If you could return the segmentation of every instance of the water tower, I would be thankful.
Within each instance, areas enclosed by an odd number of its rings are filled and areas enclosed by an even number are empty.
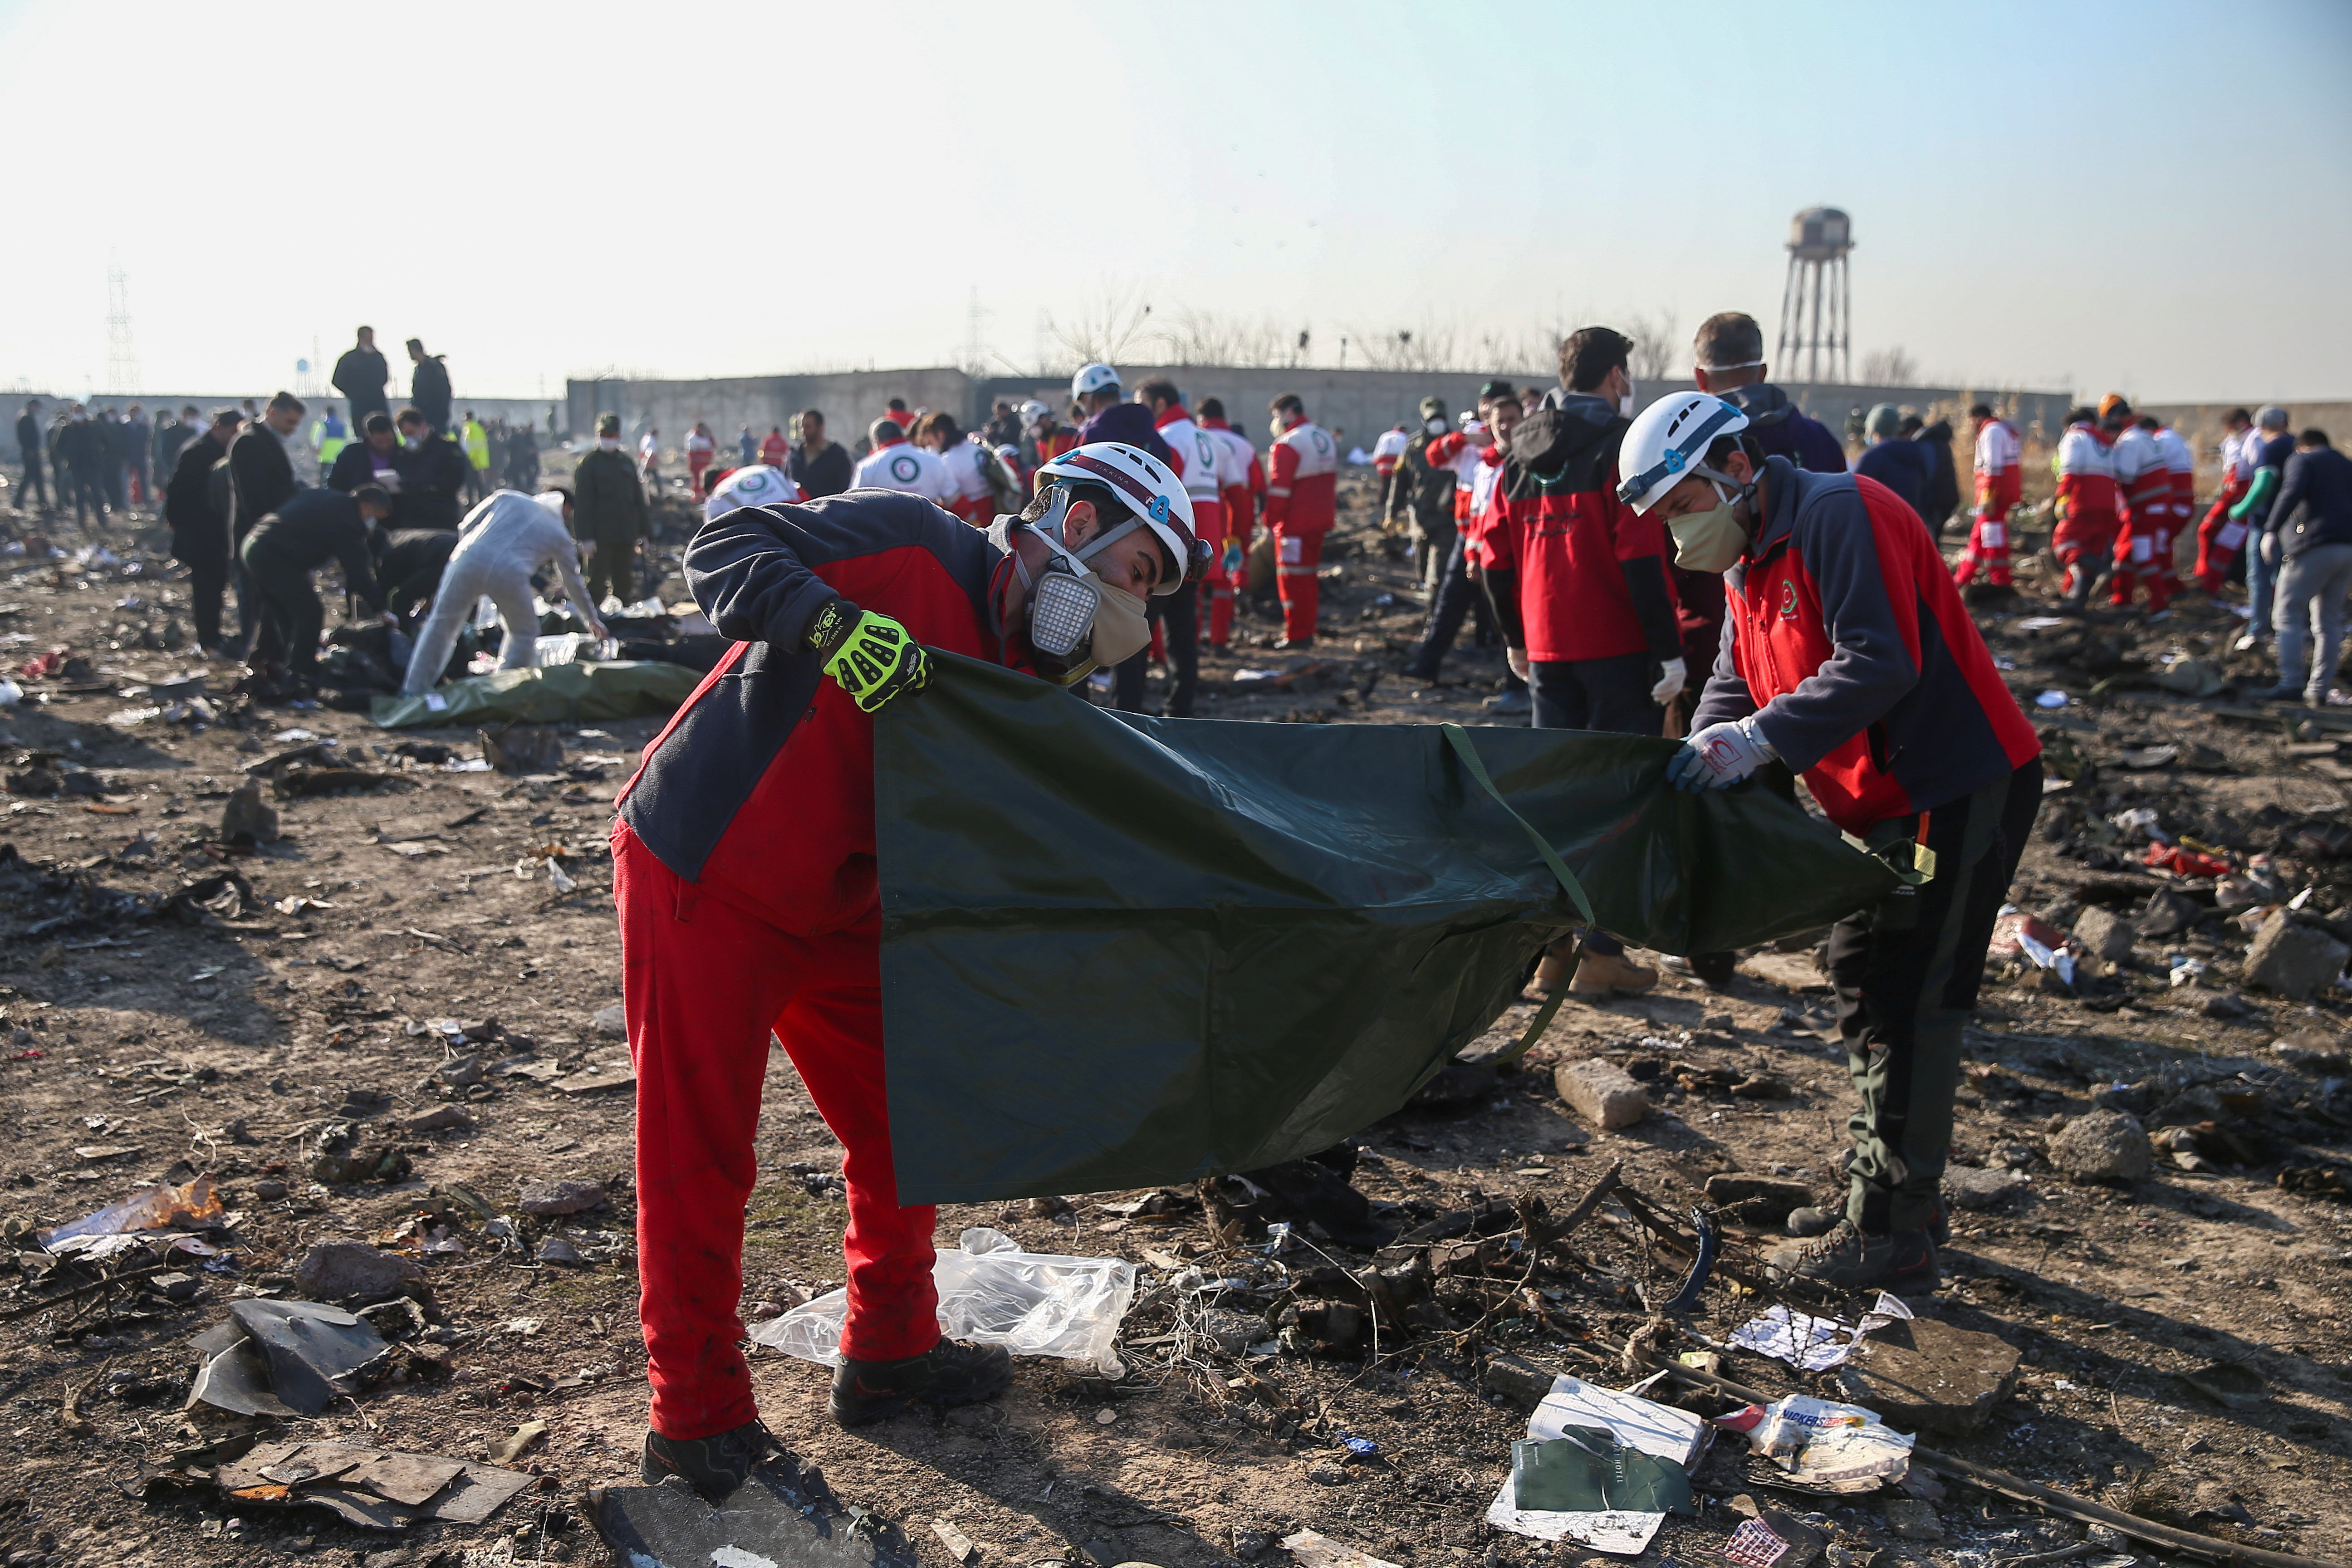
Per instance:
[[[1786,374],[1793,375],[1797,353],[1805,355],[1804,381],[1811,382],[1851,382],[1851,334],[1848,256],[1853,245],[1848,214],[1831,206],[1801,210],[1792,218],[1780,337],[1773,363]]]

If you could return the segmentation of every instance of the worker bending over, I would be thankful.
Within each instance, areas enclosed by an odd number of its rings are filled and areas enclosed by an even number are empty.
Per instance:
[[[1864,476],[1805,473],[1783,458],[1762,458],[1742,440],[1748,416],[1712,395],[1681,392],[1654,402],[1634,419],[1622,444],[1620,499],[1668,522],[1681,565],[1727,574],[1726,636],[1669,777],[1681,788],[1728,788],[1776,760],[1799,773],[1832,822],[1919,879],[1832,928],[1827,961],[1860,1109],[1849,1121],[1855,1145],[1845,1211],[1825,1236],[1771,1255],[1776,1271],[1839,1288],[1929,1291],[1938,1281],[1939,1180],[1948,1154],[1964,1025],[1973,1009],[1993,922],[2021,857],[2042,791],[2039,741],[2000,679],[1930,535],[1895,493]]]
[[[391,497],[370,484],[349,495],[324,488],[299,489],[255,523],[239,546],[239,561],[257,598],[254,688],[259,695],[302,696],[311,690],[324,613],[311,574],[332,559],[343,567],[345,590],[376,614],[384,598],[373,573],[369,526],[392,513]]]
[[[774,1442],[758,1421],[739,1314],[744,1205],[758,1173],[752,1140],[772,1030],[845,1152],[847,1307],[830,1409],[846,1426],[921,1404],[947,1405],[992,1397],[1010,1377],[1006,1352],[941,1339],[932,1284],[934,1209],[898,1205],[885,1090],[872,712],[928,681],[927,646],[1003,664],[1066,687],[1144,647],[1146,596],[1171,595],[1202,569],[1183,486],[1168,467],[1130,446],[1100,443],[1074,449],[1040,468],[1041,491],[1023,512],[977,531],[919,496],[864,489],[801,504],[739,509],[703,527],[688,549],[684,571],[698,604],[735,644],[653,744],[618,801],[613,847],[628,1036],[638,1084],[636,1164],[641,1308],[653,1401],[641,1471],[650,1483],[678,1474],[714,1500],[736,1488]]]
[[[551,571],[560,576],[567,600],[593,637],[602,639],[607,634],[586,588],[572,530],[573,497],[560,488],[531,498],[505,489],[494,492],[466,517],[434,596],[432,609],[418,635],[402,689],[403,695],[416,695],[436,686],[460,630],[485,595],[495,605],[502,627],[499,670],[534,667],[540,620],[534,604],[533,575]]]

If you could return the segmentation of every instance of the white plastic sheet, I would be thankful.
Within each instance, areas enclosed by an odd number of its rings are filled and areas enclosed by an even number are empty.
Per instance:
[[[1107,1378],[1120,1379],[1126,1371],[1115,1350],[1118,1330],[1134,1298],[1134,1265],[1119,1259],[1026,1253],[1001,1231],[982,1227],[963,1231],[957,1250],[939,1252],[933,1268],[941,1331],[948,1337],[1004,1347],[1015,1355],[1045,1356],[1090,1363]],[[836,1289],[751,1330],[751,1340],[823,1365],[839,1365],[839,1340],[846,1313],[846,1289]]]

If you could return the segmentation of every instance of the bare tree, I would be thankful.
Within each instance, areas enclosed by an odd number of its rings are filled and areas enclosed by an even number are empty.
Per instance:
[[[1628,371],[1636,381],[1654,382],[1674,379],[1688,369],[1688,345],[1680,336],[1678,312],[1673,307],[1662,307],[1654,312],[1621,312],[1616,325],[1632,342],[1628,358]]]
[[[1147,355],[1155,334],[1150,305],[1143,297],[1143,286],[1139,283],[1108,285],[1105,290],[1068,317],[1046,316],[1046,326],[1065,362],[1055,369],[1072,369],[1087,363],[1117,363]]]
[[[1863,359],[1860,373],[1861,384],[1864,385],[1895,387],[1919,385],[1920,372],[1917,363],[1901,345],[1896,345],[1872,352]]]

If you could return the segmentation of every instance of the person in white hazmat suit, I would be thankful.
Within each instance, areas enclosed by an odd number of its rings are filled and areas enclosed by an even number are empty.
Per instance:
[[[463,519],[457,542],[446,565],[404,679],[402,695],[416,695],[432,689],[449,658],[460,629],[484,595],[495,605],[504,631],[499,668],[529,668],[534,665],[540,624],[533,607],[532,574],[552,568],[560,576],[567,600],[595,638],[607,636],[583,580],[577,546],[569,530],[572,505],[571,494],[558,488],[533,497],[511,489],[496,490]]]

